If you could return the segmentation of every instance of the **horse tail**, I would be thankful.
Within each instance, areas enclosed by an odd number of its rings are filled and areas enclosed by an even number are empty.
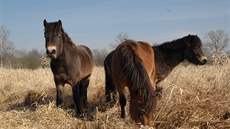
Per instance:
[[[131,92],[133,91],[137,93],[133,93],[143,98],[142,100],[145,102],[149,100],[147,99],[151,96],[152,84],[150,80],[150,78],[144,66],[143,61],[137,54],[135,51],[137,49],[135,49],[137,45],[138,42],[136,42],[131,40],[127,40],[123,42],[131,42],[131,44],[126,44],[122,46],[119,53],[118,51],[118,56],[120,59],[120,66],[122,70],[124,75],[127,75],[127,80],[128,78],[131,82]]]

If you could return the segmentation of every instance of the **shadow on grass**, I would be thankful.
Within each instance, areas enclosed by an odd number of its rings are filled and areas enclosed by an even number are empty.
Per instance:
[[[24,101],[20,103],[15,102],[16,100],[10,102],[8,103],[13,103],[8,105],[5,111],[10,111],[14,110],[19,111],[28,111],[28,110],[32,111],[36,111],[37,108],[42,105],[47,105],[51,103],[55,103],[56,99],[56,89],[54,88],[43,91],[39,91],[41,92],[35,91],[27,91],[29,92],[24,95]],[[114,106],[114,102],[113,104],[109,103],[106,103],[105,100],[104,92],[100,91],[99,92],[95,94],[90,96],[90,99],[88,99],[87,107],[83,109],[84,113],[84,116],[80,117],[77,118],[88,121],[94,121],[96,118],[96,114],[99,110],[99,112],[104,112],[106,111],[113,106]],[[64,99],[62,109],[69,114],[74,117],[77,117],[76,112],[75,104],[74,104],[71,92],[67,92],[63,95]],[[20,98],[15,98],[17,99],[22,98],[22,96],[18,97]]]

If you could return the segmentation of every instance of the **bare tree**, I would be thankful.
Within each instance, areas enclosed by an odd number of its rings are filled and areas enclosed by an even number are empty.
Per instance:
[[[206,32],[204,39],[205,37],[205,41],[206,45],[211,52],[211,53],[215,53],[223,51],[227,51],[226,50],[229,44],[230,38],[228,34],[229,33],[227,33],[224,31],[220,29],[219,30],[213,31],[213,30],[208,32],[207,34]]]
[[[117,45],[124,41],[126,40],[124,39],[128,39],[128,34],[124,32],[120,32],[116,37],[115,42],[114,44],[110,44],[111,48],[113,49],[117,47]]]
[[[3,67],[3,46],[1,34],[0,36],[0,67]]]
[[[7,57],[12,57],[14,48],[14,44],[8,39],[9,34],[9,30],[7,30],[5,26],[1,25],[0,28],[0,52],[1,68],[4,64],[4,60],[6,63],[7,59],[9,62],[9,58]]]
[[[103,66],[104,62],[104,60],[106,57],[108,53],[106,49],[94,49],[92,50],[94,57],[94,61],[96,66]]]

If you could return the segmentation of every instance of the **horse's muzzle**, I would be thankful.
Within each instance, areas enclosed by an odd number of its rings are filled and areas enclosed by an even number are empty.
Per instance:
[[[46,54],[49,56],[47,57],[54,58],[56,57],[56,47],[48,47],[46,51]]]
[[[207,57],[203,56],[200,58],[199,57],[200,65],[203,65],[207,63]]]

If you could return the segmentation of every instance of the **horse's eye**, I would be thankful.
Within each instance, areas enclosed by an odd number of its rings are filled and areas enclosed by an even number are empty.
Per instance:
[[[197,56],[199,53],[197,48],[195,48],[194,51],[194,52]]]
[[[60,33],[57,37],[60,39],[61,38],[61,34]]]

